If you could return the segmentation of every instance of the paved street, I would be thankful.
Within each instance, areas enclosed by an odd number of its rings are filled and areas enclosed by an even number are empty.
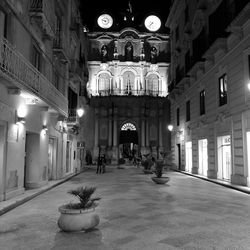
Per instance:
[[[115,167],[107,167],[107,173],[97,175],[94,169],[89,169],[66,182],[42,194],[5,214],[0,217],[0,250],[10,249],[41,250],[57,249],[110,250],[137,250],[200,249],[210,250],[224,249],[231,250],[250,249],[250,195],[177,172],[167,172],[171,179],[167,185],[157,185],[150,179],[150,175],[144,175],[141,168],[128,167],[119,170]],[[59,230],[57,223],[59,216],[58,207],[62,204],[75,200],[66,191],[80,185],[95,185],[97,189],[95,195],[102,197],[97,208],[101,221],[96,230],[86,233],[66,233]]]

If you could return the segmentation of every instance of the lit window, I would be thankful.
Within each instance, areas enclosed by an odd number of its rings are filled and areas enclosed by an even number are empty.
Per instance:
[[[127,130],[131,130],[135,131],[136,129],[136,127],[131,123],[127,123],[123,125],[121,129],[121,130],[126,131]]]
[[[225,74],[219,78],[219,106],[221,106],[227,104],[227,75]]]
[[[202,90],[200,93],[200,115],[206,114],[205,113],[205,90]]]

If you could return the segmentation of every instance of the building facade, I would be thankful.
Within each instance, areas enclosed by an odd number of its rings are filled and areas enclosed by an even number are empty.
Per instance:
[[[157,158],[162,156],[160,153],[169,149],[170,137],[166,127],[169,117],[168,83],[169,51],[169,37],[165,34],[141,32],[129,26],[117,31],[101,31],[88,33],[89,43],[89,54],[88,59],[89,81],[87,85],[87,89],[90,100],[86,117],[86,128],[87,134],[85,134],[86,144],[86,148],[92,155],[95,160],[100,153],[105,153],[108,159],[112,163],[117,163],[119,158],[129,158],[134,155],[138,156],[151,153]]]
[[[175,0],[172,5],[166,25],[171,31],[171,65],[170,74],[171,82],[169,88],[171,103],[171,121],[173,125],[172,138],[173,166],[177,169],[204,176],[244,186],[250,186],[250,126],[250,111],[249,106],[250,94],[249,90],[250,60],[250,39],[249,35],[250,29],[250,1],[219,0],[213,1],[206,0],[202,1],[188,1]]]
[[[77,147],[79,121],[73,109],[78,108],[81,103],[80,97],[83,92],[87,74],[84,70],[86,58],[84,46],[84,34],[81,30],[78,10],[78,1],[36,0],[14,1],[3,0],[0,4],[0,201],[5,200],[23,193],[26,189],[37,188],[47,184],[51,180],[61,179],[81,169],[80,151]]]

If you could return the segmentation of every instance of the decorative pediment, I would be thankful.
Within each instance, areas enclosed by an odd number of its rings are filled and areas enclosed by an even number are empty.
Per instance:
[[[120,37],[119,35],[119,39],[126,39],[124,38],[129,37],[133,39],[138,39],[140,38],[137,32],[135,31],[137,30],[131,29],[124,29],[126,30],[122,31]]]
[[[103,33],[105,34],[103,34],[97,38],[97,41],[103,42],[106,41],[111,42],[109,41],[113,40],[113,37],[109,36],[110,35]]]

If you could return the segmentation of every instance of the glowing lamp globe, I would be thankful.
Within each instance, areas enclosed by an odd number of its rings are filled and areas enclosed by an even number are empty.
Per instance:
[[[82,117],[84,113],[84,110],[82,108],[78,108],[80,109],[77,109],[77,115],[80,117]]]

